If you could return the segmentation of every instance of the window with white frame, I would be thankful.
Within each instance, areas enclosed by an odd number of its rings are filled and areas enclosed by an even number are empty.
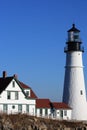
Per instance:
[[[9,91],[7,91],[7,99],[11,99],[11,92]]]
[[[47,107],[45,110],[45,115],[49,114],[48,113]]]
[[[18,92],[19,91],[7,91],[7,99],[18,100],[19,97]]]
[[[3,111],[6,112],[7,112],[7,104],[4,104],[3,107]]]
[[[12,84],[13,87],[15,87],[15,81],[13,81]]]
[[[27,103],[26,108],[26,112],[29,113],[29,105]]]
[[[64,116],[67,116],[67,110],[64,110]]]
[[[22,105],[20,103],[18,106],[18,112],[22,112]]]
[[[18,91],[16,91],[15,94],[15,100],[18,100]]]
[[[29,96],[29,91],[26,91],[26,95]]]
[[[40,115],[42,115],[42,109],[40,109]]]

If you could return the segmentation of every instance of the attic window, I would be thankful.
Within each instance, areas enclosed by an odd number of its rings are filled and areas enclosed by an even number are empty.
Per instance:
[[[13,81],[13,87],[15,87],[15,81]]]

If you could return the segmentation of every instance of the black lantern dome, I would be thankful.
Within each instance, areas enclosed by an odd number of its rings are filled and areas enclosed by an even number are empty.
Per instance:
[[[67,45],[64,50],[65,52],[74,51],[80,51],[84,52],[84,50],[81,46],[81,42],[82,44],[80,37],[80,33],[79,35],[80,31],[81,30],[78,30],[75,26],[75,24],[73,24],[71,29],[70,29],[66,32],[68,32],[68,41],[66,43]]]

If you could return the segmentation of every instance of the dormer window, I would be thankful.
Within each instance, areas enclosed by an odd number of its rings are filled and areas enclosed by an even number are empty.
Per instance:
[[[24,90],[27,97],[30,97],[30,89],[26,89]]]
[[[29,96],[29,91],[26,91],[26,95]]]

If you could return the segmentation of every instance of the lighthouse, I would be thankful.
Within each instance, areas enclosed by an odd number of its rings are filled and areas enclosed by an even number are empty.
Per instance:
[[[66,52],[66,57],[65,74],[64,83],[63,98],[63,102],[64,102],[69,105],[72,109],[72,113],[71,118],[77,120],[87,120],[87,110],[86,95],[85,84],[84,77],[83,66],[82,55],[84,51],[84,48],[82,46],[82,42],[80,38],[80,30],[75,27],[75,24],[73,24],[71,30],[70,28],[67,32],[68,34],[68,38],[66,43],[66,47],[64,49],[65,54]]]

